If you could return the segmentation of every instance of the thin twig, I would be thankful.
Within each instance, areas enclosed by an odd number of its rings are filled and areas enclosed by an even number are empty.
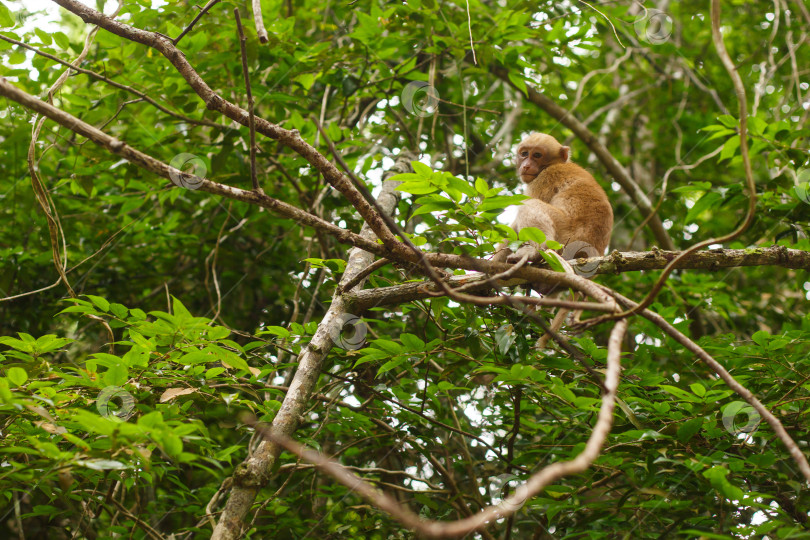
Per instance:
[[[471,20],[469,0],[465,0],[467,17],[468,26],[470,42],[473,64],[477,66],[477,62],[473,38],[471,24]]]
[[[260,43],[265,44],[269,42],[269,39],[267,31],[264,25],[262,13],[261,2],[260,0],[252,0],[252,7],[257,35]]]
[[[340,287],[341,292],[349,291],[361,281],[377,270],[392,262],[390,260],[383,258],[374,262],[359,273],[348,282]]]
[[[175,46],[195,25],[205,14],[212,7],[221,0],[210,0],[202,9],[200,12],[191,22],[177,37],[171,40]]]
[[[234,8],[234,13],[240,45],[243,74],[244,78],[248,103],[249,127],[249,146],[251,179],[253,190],[258,193],[264,193],[258,182],[256,166],[255,116],[254,113],[254,99],[252,93],[247,59],[246,42],[246,37],[244,33],[238,8]]]

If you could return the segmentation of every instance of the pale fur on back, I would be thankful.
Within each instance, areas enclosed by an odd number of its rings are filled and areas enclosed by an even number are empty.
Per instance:
[[[564,163],[553,164],[544,169],[530,182],[525,185],[524,191],[527,196],[538,199],[557,208],[564,208],[564,219],[557,223],[556,240],[563,245],[576,240],[589,242],[600,254],[604,252],[609,242],[613,224],[613,213],[605,192],[590,174],[581,167],[569,161]]]

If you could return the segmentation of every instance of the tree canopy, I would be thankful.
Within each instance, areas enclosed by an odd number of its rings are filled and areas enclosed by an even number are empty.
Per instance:
[[[808,534],[810,351],[810,157],[810,11],[803,0],[642,2],[439,0],[313,2],[309,0],[105,1],[52,0],[57,12],[17,0],[0,0],[0,431],[0,536],[11,538],[485,538],[805,538]],[[538,229],[516,235],[507,225],[522,197],[512,148],[534,130],[554,135],[607,191],[616,218],[609,252],[564,263],[550,252],[515,265],[490,261],[499,243],[545,239]],[[579,309],[545,346],[537,346],[560,305]],[[540,296],[525,284],[545,283],[554,293]]]

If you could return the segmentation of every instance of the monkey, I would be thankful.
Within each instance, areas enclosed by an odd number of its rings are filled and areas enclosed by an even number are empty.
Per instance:
[[[547,240],[553,240],[563,245],[563,257],[570,260],[583,252],[590,257],[603,255],[610,239],[613,223],[613,212],[605,191],[587,171],[569,160],[570,148],[562,145],[552,136],[542,133],[532,133],[521,141],[515,152],[518,177],[524,184],[524,192],[530,199],[523,201],[511,226],[517,232],[526,227],[535,227],[543,231]],[[504,245],[500,246],[493,260],[500,262],[518,262],[528,253],[531,260],[535,259],[538,250],[546,248],[534,242],[528,242],[513,253]]]
[[[569,161],[570,149],[548,134],[532,133],[521,141],[515,152],[518,177],[524,184],[524,192],[530,198],[522,203],[511,226],[518,234],[524,227],[535,227],[543,231],[547,240],[552,240],[562,244],[562,259],[574,259],[581,253],[586,257],[602,256],[610,240],[613,224],[613,212],[605,191],[585,169]],[[494,261],[516,263],[528,255],[532,261],[545,246],[529,240],[513,254],[505,243],[501,245],[493,258]],[[554,334],[561,328],[570,310],[560,308],[549,327]],[[533,284],[532,288],[545,295],[550,294],[556,287],[545,284]],[[552,335],[546,333],[536,342],[536,348],[544,349]],[[566,271],[571,271],[571,267],[565,263]]]

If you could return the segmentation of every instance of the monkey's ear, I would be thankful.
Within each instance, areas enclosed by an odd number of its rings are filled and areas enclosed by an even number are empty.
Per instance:
[[[566,146],[561,146],[560,148],[559,155],[560,159],[564,162],[567,162],[569,159],[569,154],[570,148]]]

